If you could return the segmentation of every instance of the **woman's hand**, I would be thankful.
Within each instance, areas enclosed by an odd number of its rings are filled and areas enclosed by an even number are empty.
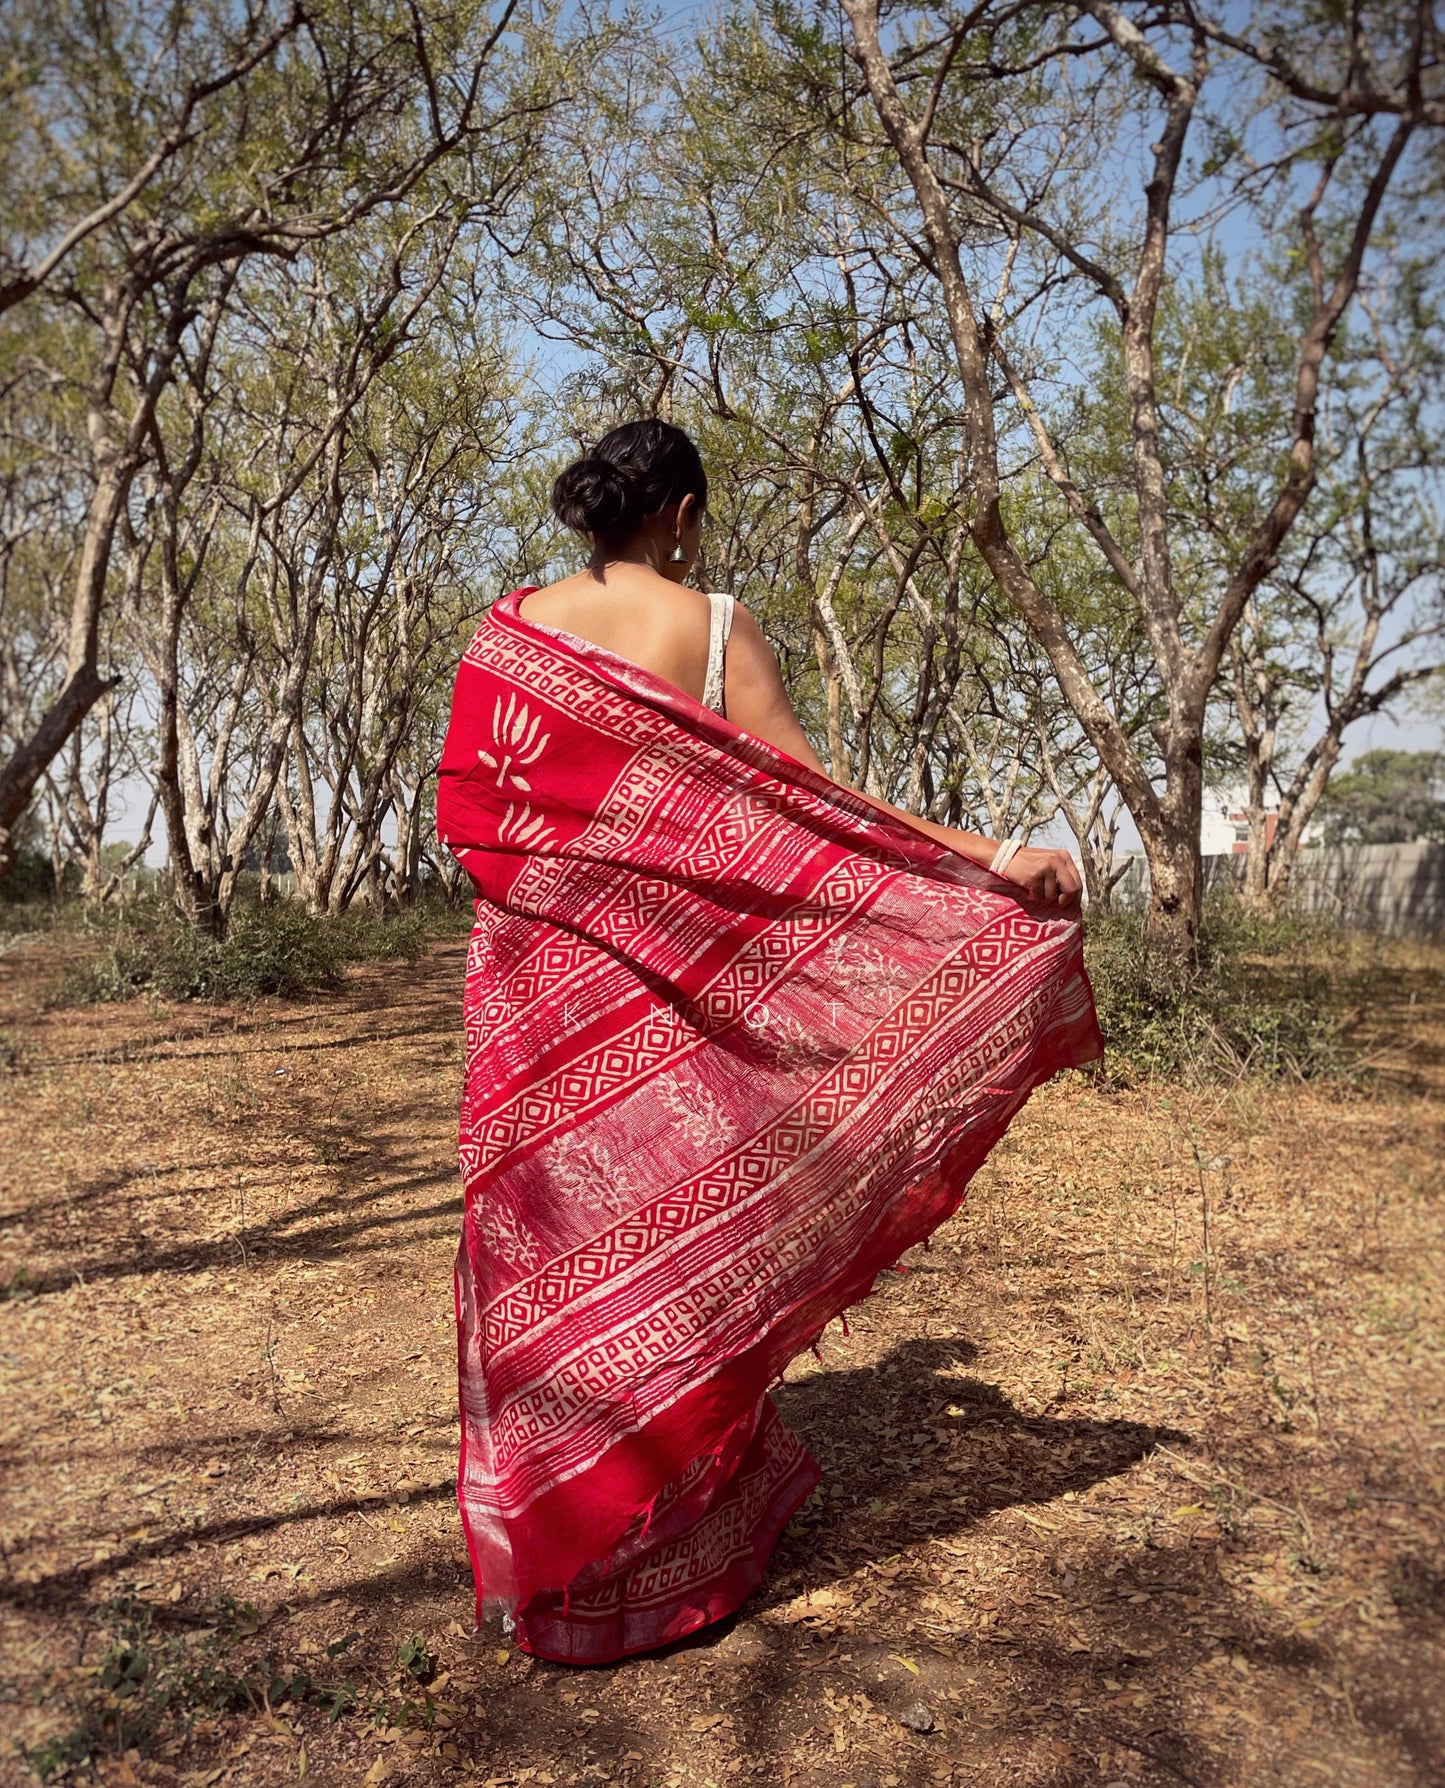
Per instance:
[[[1024,847],[1018,850],[1002,872],[1003,878],[1022,888],[1034,901],[1064,909],[1077,905],[1081,895],[1081,879],[1074,858],[1067,851]]]

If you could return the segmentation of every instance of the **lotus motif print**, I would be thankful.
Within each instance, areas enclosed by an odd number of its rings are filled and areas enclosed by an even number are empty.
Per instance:
[[[500,694],[494,702],[492,738],[496,753],[480,747],[477,754],[481,762],[497,772],[496,784],[499,788],[512,787],[530,793],[531,784],[519,767],[526,767],[536,762],[550,739],[550,733],[540,731],[540,716],[531,712],[528,704],[509,692],[504,703]]]
[[[536,850],[544,848],[555,842],[555,830],[546,822],[541,811],[534,813],[529,803],[523,802],[519,811],[516,803],[509,803],[498,829],[499,843]]]

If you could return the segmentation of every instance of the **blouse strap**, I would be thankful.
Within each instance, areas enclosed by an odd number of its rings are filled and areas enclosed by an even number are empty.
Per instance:
[[[725,716],[724,690],[725,680],[725,652],[733,617],[734,598],[731,593],[709,592],[710,614],[710,630],[708,664],[702,704]]]

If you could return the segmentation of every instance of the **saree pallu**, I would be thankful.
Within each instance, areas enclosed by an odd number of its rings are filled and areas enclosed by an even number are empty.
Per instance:
[[[1095,1059],[1101,1047],[1075,919],[1034,913],[1009,884],[719,716],[667,681],[579,637],[524,619],[517,590],[494,603],[460,665],[439,780],[438,833],[471,875],[478,896],[465,987],[466,1064],[459,1143],[466,1207],[455,1277],[463,1444],[457,1492],[482,1613],[504,1610],[524,1651],[589,1664],[657,1646],[734,1610],[758,1584],[777,1538],[820,1474],[765,1394],[790,1359],[960,1205],[968,1181],[1034,1087],[1059,1070]]]

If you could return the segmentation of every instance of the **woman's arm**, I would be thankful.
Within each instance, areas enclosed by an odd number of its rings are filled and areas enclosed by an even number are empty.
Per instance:
[[[809,743],[795,715],[783,681],[777,658],[756,620],[739,604],[735,604],[725,663],[725,704],[728,717],[744,730],[772,744],[832,780]],[[1022,848],[1014,856],[1002,875],[1036,900],[1065,909],[1077,904],[1081,888],[1078,867],[1069,853],[1059,850]],[[998,841],[929,821],[855,788],[850,791],[876,808],[896,816],[987,869],[998,848]]]

